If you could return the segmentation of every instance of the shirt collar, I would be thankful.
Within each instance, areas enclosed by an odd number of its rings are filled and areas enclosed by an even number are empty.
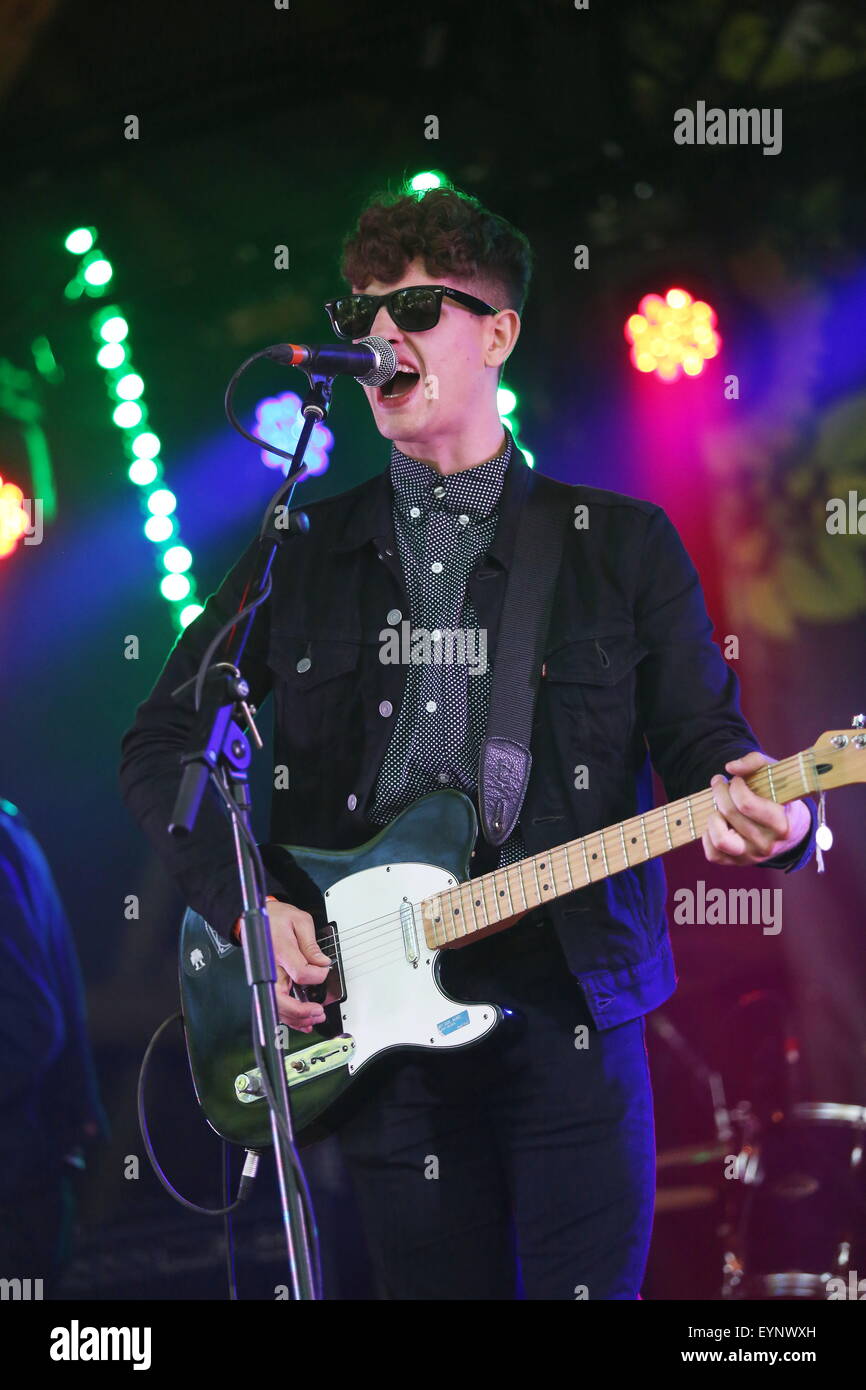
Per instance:
[[[506,430],[502,448],[495,457],[479,465],[449,475],[441,475],[429,465],[402,452],[392,445],[390,476],[395,506],[400,514],[408,521],[419,521],[437,510],[467,516],[471,522],[486,520],[496,512],[507,470],[513,455],[512,435]]]

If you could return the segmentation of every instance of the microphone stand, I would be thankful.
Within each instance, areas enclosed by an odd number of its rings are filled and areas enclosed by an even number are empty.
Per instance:
[[[257,746],[263,746],[247,703],[250,688],[241,675],[240,663],[258,607],[230,629],[223,658],[208,668],[196,723],[181,762],[184,769],[168,833],[180,836],[192,831],[209,778],[213,781],[231,819],[243,906],[241,915],[244,958],[251,999],[254,1047],[260,1060],[271,1125],[292,1292],[295,1300],[316,1300],[323,1296],[314,1270],[312,1245],[317,1238],[312,1210],[309,1230],[301,1191],[307,1187],[295,1148],[286,1076],[285,1025],[280,1025],[275,995],[276,971],[260,858],[251,826],[251,805],[247,773],[251,760],[250,744],[241,723],[249,724]],[[310,385],[301,406],[304,421],[284,487],[277,492],[259,538],[259,547],[246,595],[249,604],[269,592],[272,566],[278,544],[309,529],[307,515],[286,510],[303,467],[303,458],[314,426],[328,415],[334,377],[309,372]]]

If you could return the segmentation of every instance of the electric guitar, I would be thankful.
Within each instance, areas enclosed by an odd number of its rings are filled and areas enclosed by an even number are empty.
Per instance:
[[[470,880],[469,865],[478,830],[474,806],[464,794],[449,789],[431,794],[413,804],[369,842],[352,850],[335,851],[279,846],[261,848],[269,869],[279,877],[281,858],[288,854],[318,887],[327,910],[327,927],[317,931],[320,947],[336,962],[341,998],[326,1008],[326,1023],[309,1033],[282,1028],[286,1073],[296,1141],[300,1146],[321,1138],[338,1126],[341,1104],[382,1055],[395,1049],[455,1051],[481,1041],[501,1022],[504,1013],[495,1002],[464,1002],[449,997],[440,983],[441,953],[508,926],[528,911],[700,838],[713,810],[712,792],[708,789]],[[242,949],[222,939],[197,912],[186,910],[180,938],[180,987],[188,1055],[197,1098],[211,1127],[225,1139],[255,1150],[271,1144],[269,1114],[251,1041],[251,1010]],[[747,776],[752,791],[781,803],[866,779],[866,733],[857,721],[853,731],[828,731],[811,748]]]

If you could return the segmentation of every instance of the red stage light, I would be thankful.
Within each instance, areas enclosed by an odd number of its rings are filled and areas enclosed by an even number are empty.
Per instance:
[[[654,370],[661,381],[673,382],[683,375],[696,376],[701,374],[706,360],[717,356],[722,340],[714,330],[718,319],[710,305],[701,300],[695,300],[687,290],[676,286],[667,290],[664,296],[653,293],[646,294],[640,300],[637,313],[631,314],[624,325],[625,339],[633,345],[629,355],[633,366],[644,374]]]
[[[27,511],[23,505],[23,491],[13,483],[4,483],[0,476],[0,558],[10,555],[20,539],[26,532],[30,519]]]

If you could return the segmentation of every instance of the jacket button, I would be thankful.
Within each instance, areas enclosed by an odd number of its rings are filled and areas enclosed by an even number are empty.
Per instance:
[[[350,811],[354,811],[357,806],[357,797],[354,793],[349,795],[347,799],[347,806]]]
[[[391,701],[385,700],[379,704],[379,712],[382,717],[389,717],[393,711],[393,707]]]
[[[306,673],[311,667],[312,663],[310,658],[304,657],[297,662],[296,669],[298,673]]]
[[[402,618],[402,614],[400,610],[395,608],[390,610],[387,615],[387,622],[392,625],[400,622]]]

